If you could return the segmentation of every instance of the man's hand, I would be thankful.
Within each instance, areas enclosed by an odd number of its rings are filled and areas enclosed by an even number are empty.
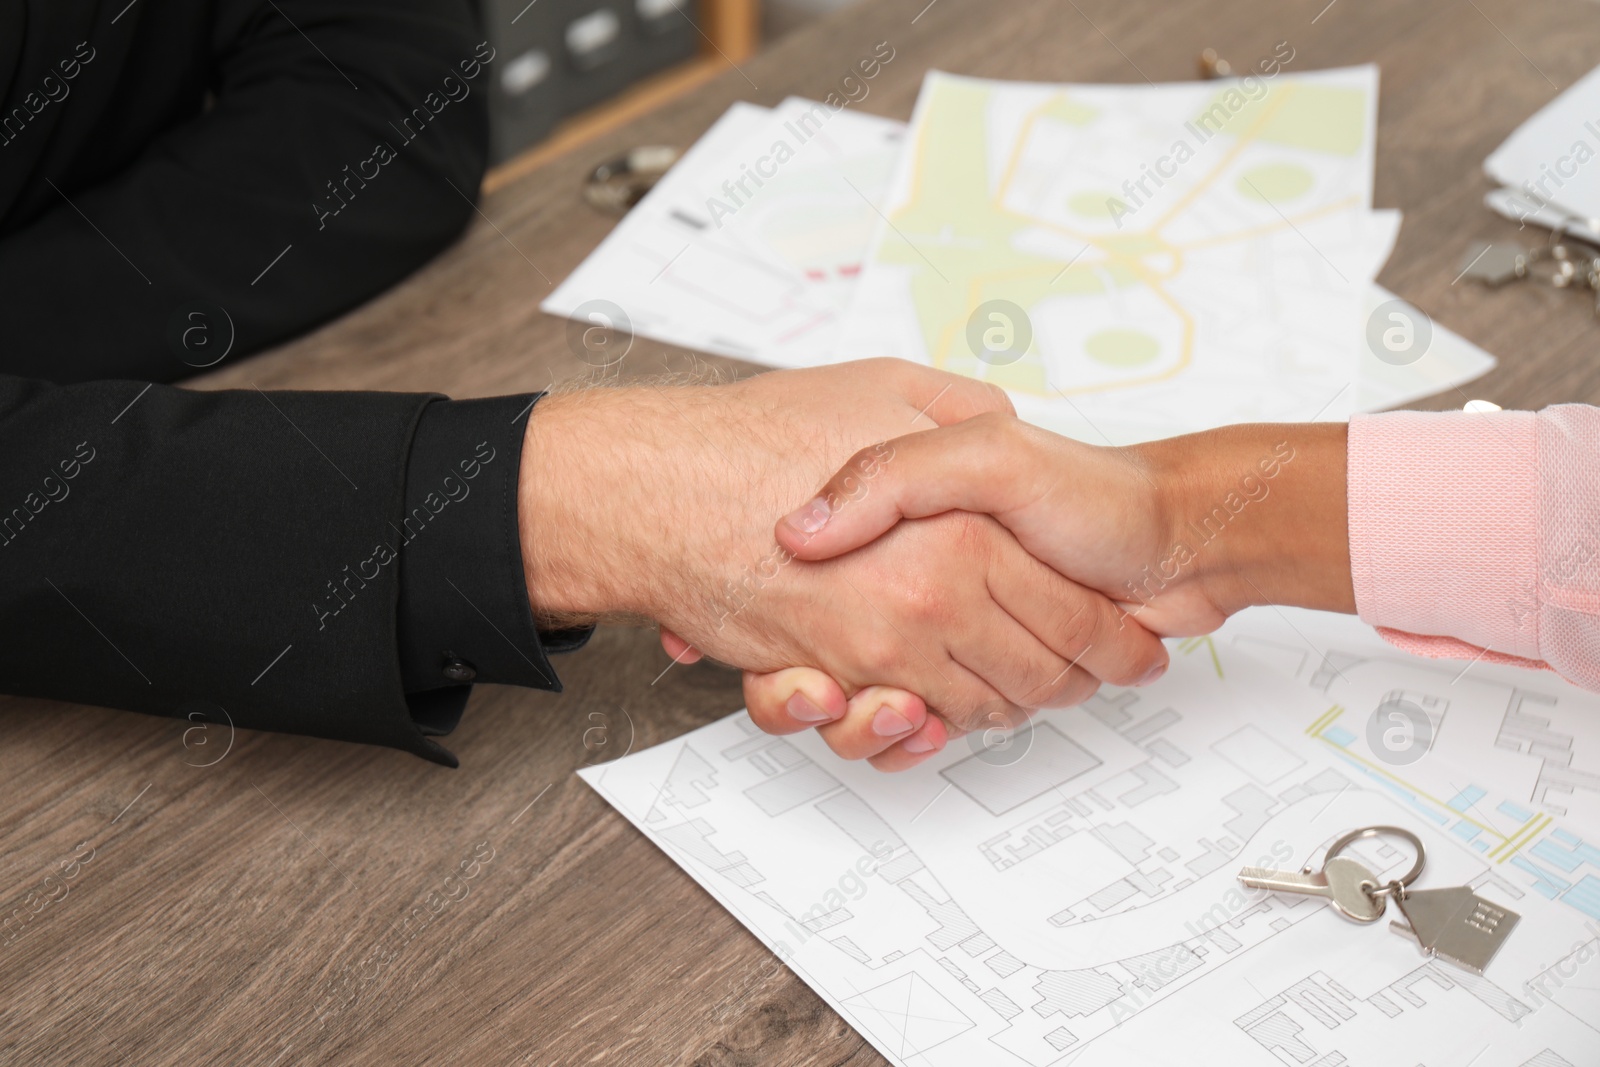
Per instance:
[[[822,561],[858,549],[902,521],[956,511],[990,514],[1010,530],[1024,548],[1059,572],[1118,601],[1131,617],[1158,634],[1177,636],[1211,632],[1231,614],[1250,603],[1277,603],[1353,611],[1345,508],[1345,427],[1341,424],[1240,426],[1118,450],[1088,446],[1032,427],[1004,414],[986,414],[949,427],[889,442],[897,459],[856,503],[834,509],[842,480],[837,475],[811,501],[778,523],[776,539],[801,559]],[[765,716],[798,689],[814,700],[840,699],[828,679],[808,670],[746,678],[746,699]],[[901,746],[881,762],[898,767],[916,761]],[[862,713],[852,708],[842,725]]]
[[[1103,680],[1132,683],[1166,662],[1161,643],[1137,626],[1124,625],[1111,601],[1067,581],[1031,557],[992,518],[950,513],[903,523],[859,552],[821,563],[797,563],[771,537],[773,519],[865,445],[1010,405],[989,386],[888,359],[806,371],[778,372],[719,388],[608,388],[547,398],[534,410],[525,442],[519,517],[530,598],[543,624],[621,615],[652,618],[698,650],[754,672],[809,666],[835,679],[843,689],[836,699],[785,701],[769,715],[752,710],[762,727],[783,733],[831,722],[834,747],[856,756],[927,733],[923,702],[901,696],[876,702],[865,722],[840,723],[846,696],[880,684],[918,694],[952,724],[980,726],[993,710],[1082,700]],[[898,460],[892,448],[866,449],[840,482],[839,515],[867,499]]]

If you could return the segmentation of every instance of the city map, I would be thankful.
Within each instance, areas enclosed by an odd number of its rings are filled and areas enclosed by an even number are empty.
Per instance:
[[[869,263],[882,240],[910,236],[886,227],[883,212],[907,142],[905,124],[793,97],[772,110],[743,103],[732,106],[543,304],[544,309],[594,326],[619,327],[629,340],[573,349],[600,371],[623,358],[656,361],[641,337],[778,367],[809,367],[882,353],[931,362],[924,339],[938,333],[904,305],[921,259],[905,244],[906,264]],[[1215,413],[1254,417],[1266,395],[1289,395],[1295,405],[1327,386],[1297,417],[1341,418],[1348,410],[1374,411],[1459,386],[1492,368],[1493,358],[1437,322],[1417,358],[1386,360],[1361,335],[1360,325],[1398,306],[1412,321],[1429,322],[1427,316],[1367,279],[1377,272],[1400,225],[1396,211],[1339,211],[1335,215],[1372,237],[1359,262],[1339,266],[1360,292],[1355,298],[1326,266],[1319,301],[1338,305],[1336,323],[1295,319],[1302,306],[1289,299],[1263,318],[1240,287],[1261,286],[1269,294],[1290,284],[1272,272],[1238,275],[1236,265],[1218,265],[1215,276],[1190,271],[1184,284],[1199,287],[1201,302],[1188,312],[1197,346],[1221,330],[1256,348],[1245,354]],[[1110,354],[1125,330],[1146,328],[1133,309],[1134,287],[1113,285],[1097,296],[1092,288],[1108,277],[1132,278],[1115,260],[1134,245],[1110,241],[1108,268],[1086,244],[1039,245],[1039,232],[1016,230],[1018,246],[1052,255],[1050,299],[1070,300],[1063,328],[1088,327],[1078,313],[1097,303],[1121,324],[1077,355],[1055,334],[1036,334],[1012,362],[978,360],[957,336],[940,365],[1008,386],[1023,418],[1094,444],[1123,443],[1194,429],[1197,405],[1142,408],[1136,353]],[[1039,375],[1052,366],[1068,375],[1107,370],[1107,360],[1128,362],[1130,410],[1111,394],[1092,402],[1065,378],[1039,396]],[[1033,257],[993,290],[1013,302],[1028,295],[1046,266]],[[1305,377],[1290,356],[1303,341],[1325,356]],[[1138,87],[1098,87],[1104,107],[1117,109]],[[934,298],[928,313],[950,322],[972,313]],[[1121,221],[1128,232],[1154,218],[1154,200]],[[1274,241],[1237,244],[1230,253],[1277,254]],[[865,273],[884,305],[855,299]],[[1170,116],[1144,125],[1151,144],[1170,126]],[[1217,89],[1178,86],[1197,101]],[[1112,413],[1088,414],[1100,402],[1118,404]],[[1281,189],[1257,174],[1250,179],[1259,189]],[[932,263],[943,253],[917,238]],[[1318,237],[1326,249],[1341,247],[1343,239]],[[1318,232],[1314,223],[1301,219],[1299,234]],[[945,288],[930,273],[920,285]],[[1246,393],[1236,390],[1239,377],[1250,378]],[[1289,249],[1304,258],[1309,245]]]
[[[996,382],[1011,391],[1025,416],[1070,414],[1091,425],[1163,428],[1168,433],[1234,421],[1344,417],[1354,408],[1366,287],[1388,255],[1400,222],[1396,214],[1370,211],[1378,72],[1364,67],[1211,83],[1100,86],[1027,84],[930,74],[924,84],[890,193],[844,328],[843,349],[855,356],[894,355]],[[1025,323],[992,317],[993,300],[1019,308]],[[992,326],[999,331],[993,352],[973,341]]]

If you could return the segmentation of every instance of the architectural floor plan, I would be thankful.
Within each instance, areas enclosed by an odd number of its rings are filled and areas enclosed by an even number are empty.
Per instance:
[[[1202,1044],[1210,1061],[1263,1065],[1397,1064],[1574,1067],[1600,1058],[1600,833],[1495,788],[1502,771],[1493,742],[1475,770],[1470,751],[1439,752],[1381,778],[1351,756],[1366,756],[1330,728],[1353,719],[1356,695],[1314,685],[1312,657],[1295,661],[1284,624],[1264,627],[1276,650],[1245,629],[1173,646],[1173,669],[1146,689],[1107,689],[1081,708],[1047,712],[1007,739],[969,735],[914,771],[890,776],[835,758],[814,736],[768,737],[740,713],[657,747],[581,774],[897,1065],[1188,1063]],[[1427,958],[1383,922],[1357,927],[1314,899],[1241,891],[1234,877],[1242,864],[1298,869],[1346,830],[1375,823],[1403,824],[1425,840],[1429,861],[1418,887],[1466,885],[1523,917],[1483,978]],[[1411,861],[1400,846],[1377,839],[1352,850],[1372,870],[1392,875]],[[1462,778],[1457,794],[1440,794],[1431,774]],[[1429,708],[1428,693],[1406,678],[1396,683]]]

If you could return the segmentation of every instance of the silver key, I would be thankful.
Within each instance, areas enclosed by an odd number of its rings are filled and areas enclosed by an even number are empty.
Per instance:
[[[1391,930],[1414,939],[1425,954],[1439,957],[1480,976],[1520,919],[1519,915],[1481,898],[1467,886],[1426,890],[1401,890],[1395,900],[1406,921],[1391,921]]]
[[[1370,892],[1380,884],[1371,871],[1355,860],[1341,856],[1334,856],[1326,861],[1321,871],[1311,873],[1282,871],[1258,867],[1244,867],[1237,879],[1248,888],[1309,895],[1329,899],[1340,914],[1356,922],[1369,923],[1377,921],[1386,909],[1384,899]]]
[[[1527,276],[1532,259],[1528,249],[1516,242],[1507,241],[1490,244],[1482,241],[1473,243],[1463,258],[1462,275],[1492,287]]]

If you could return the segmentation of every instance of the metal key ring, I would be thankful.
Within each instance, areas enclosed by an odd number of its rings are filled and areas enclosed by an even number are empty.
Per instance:
[[[1425,851],[1421,840],[1413,833],[1403,828],[1386,825],[1378,825],[1352,831],[1343,835],[1331,844],[1324,855],[1324,864],[1356,840],[1383,835],[1397,836],[1409,842],[1415,850],[1416,857],[1412,866],[1406,874],[1370,891],[1375,896],[1400,896],[1403,890],[1417,879],[1425,865]]]

